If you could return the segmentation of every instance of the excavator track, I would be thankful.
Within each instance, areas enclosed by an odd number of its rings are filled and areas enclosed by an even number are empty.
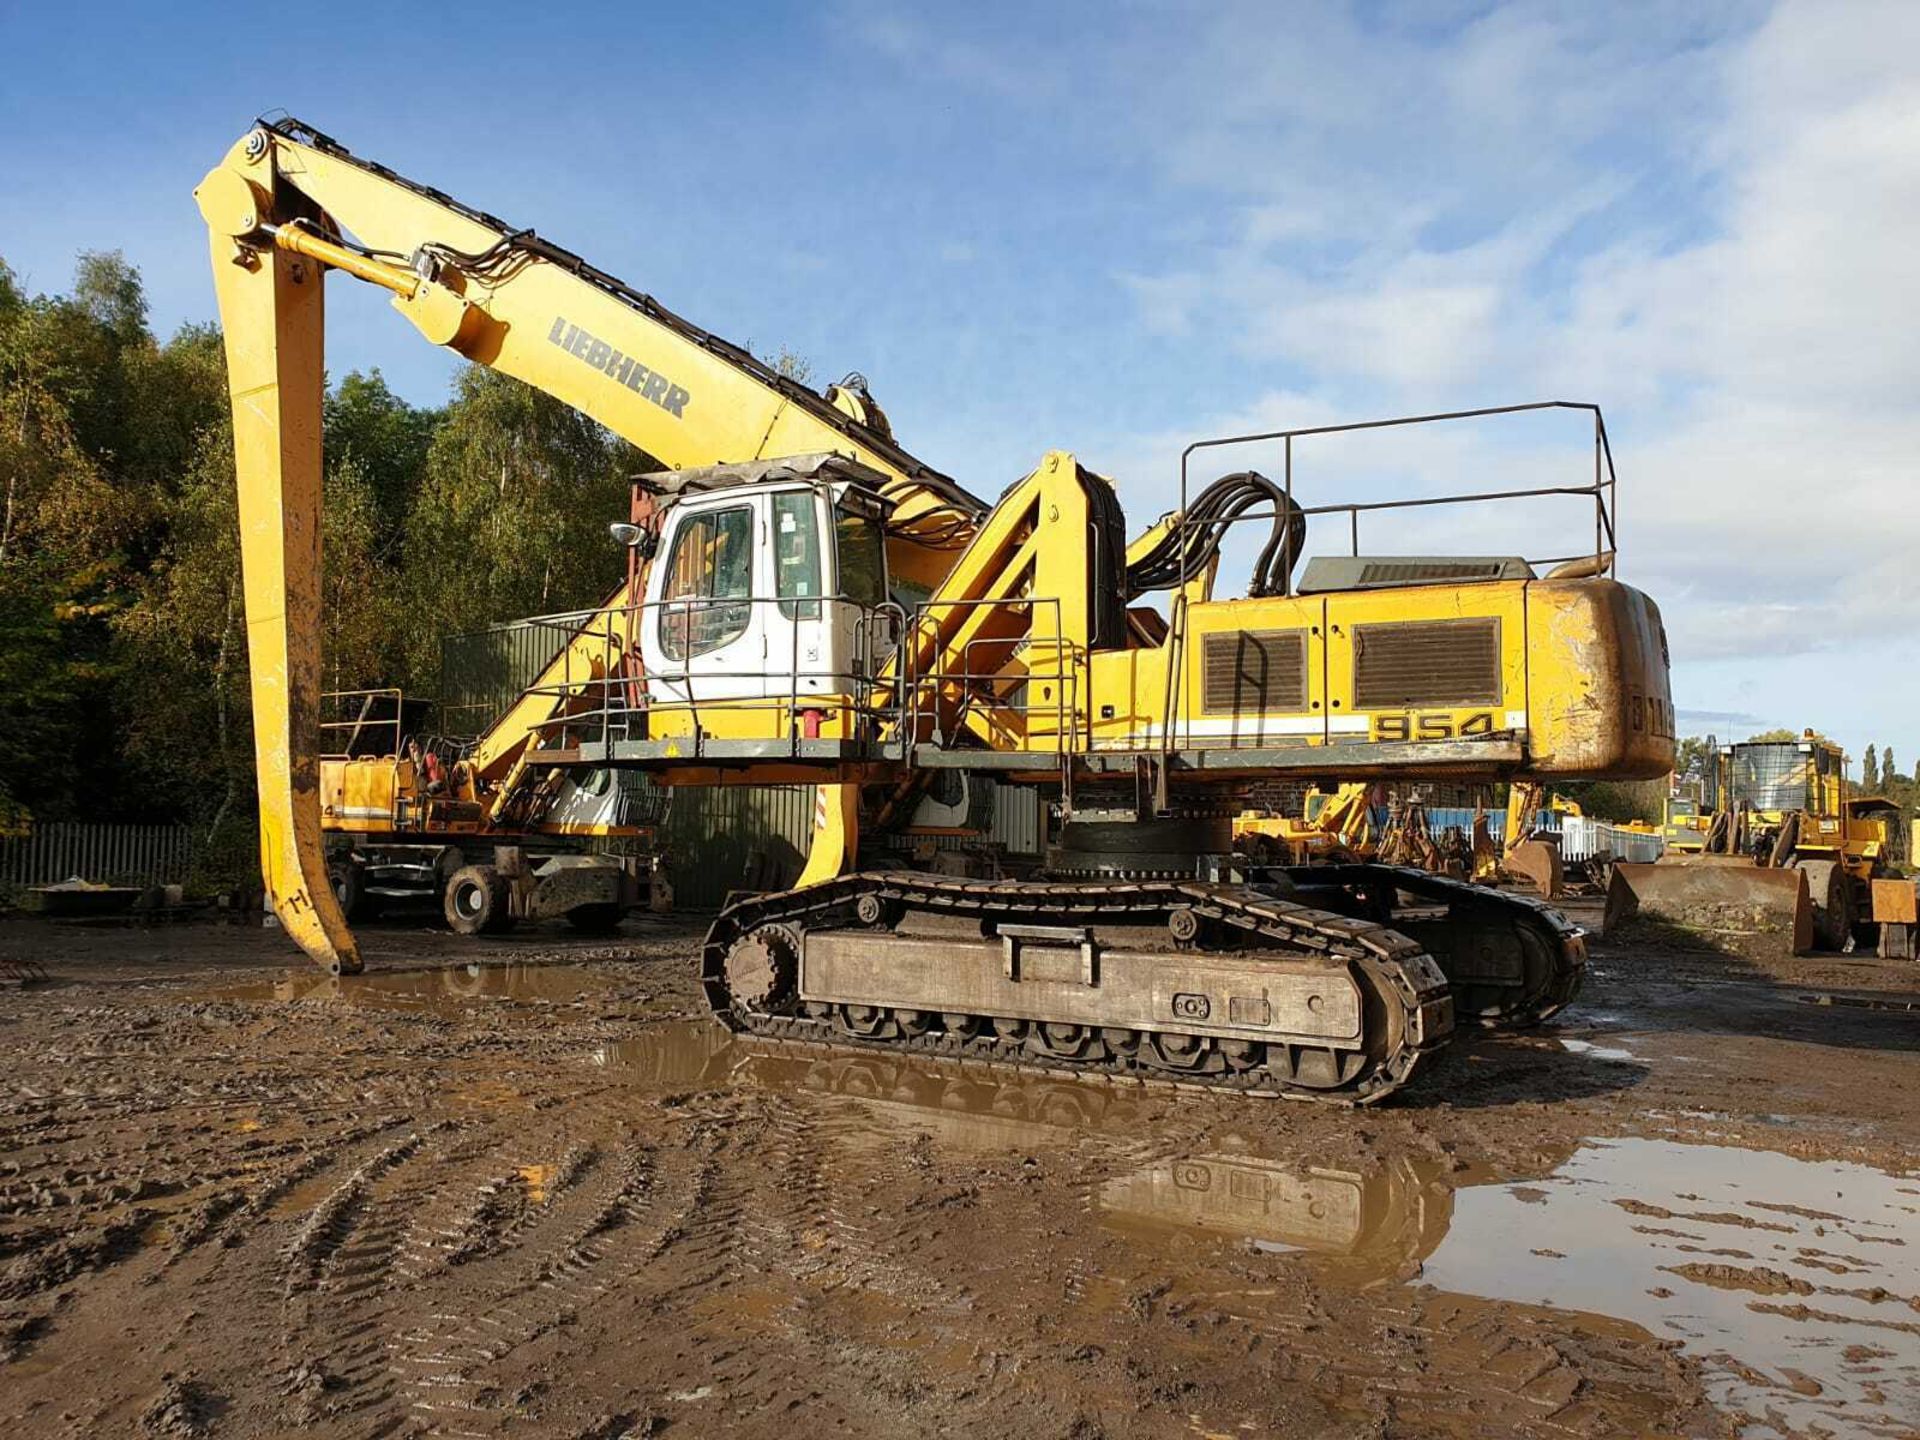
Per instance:
[[[825,1045],[1017,1065],[1023,1069],[1355,1104],[1377,1103],[1406,1084],[1423,1059],[1444,1046],[1452,1030],[1452,1004],[1445,977],[1418,943],[1388,926],[1312,908],[1244,886],[1178,881],[1052,883],[972,880],[911,872],[849,875],[808,888],[737,899],[719,914],[705,941],[701,977],[711,1012],[728,1029],[774,1043]],[[850,1002],[847,986],[864,977],[871,988]],[[964,991],[984,1003],[962,1007],[950,997]],[[978,941],[966,937],[965,922],[977,922]]]
[[[1342,891],[1354,902],[1352,908],[1385,924],[1395,890],[1448,908],[1445,916],[1429,919],[1394,918],[1390,923],[1427,949],[1447,976],[1458,1021],[1484,1028],[1524,1028],[1542,1023],[1566,1007],[1578,995],[1586,965],[1585,932],[1543,901],[1404,866],[1354,863],[1263,868],[1255,876],[1275,876],[1316,904],[1327,887]],[[1330,907],[1347,914],[1346,904],[1334,903]]]

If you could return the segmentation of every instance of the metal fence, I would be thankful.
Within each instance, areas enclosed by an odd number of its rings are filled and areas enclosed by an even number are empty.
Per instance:
[[[550,665],[569,636],[564,621],[583,622],[595,612],[583,611],[560,617],[548,617],[548,622],[519,620],[442,639],[438,729],[447,735],[474,736],[486,730]]]
[[[1666,846],[1662,836],[1631,830],[1589,817],[1542,814],[1537,825],[1542,833],[1558,835],[1562,857],[1569,861],[1588,860],[1604,854],[1619,862],[1648,863],[1658,859]],[[1469,807],[1427,807],[1429,827],[1436,835],[1454,825],[1470,835],[1475,811]],[[1485,814],[1490,836],[1497,843],[1504,841],[1505,811],[1491,808]]]
[[[1586,860],[1602,855],[1630,863],[1649,863],[1659,859],[1665,848],[1664,838],[1660,835],[1626,830],[1607,822],[1584,817],[1567,816],[1562,819],[1559,831],[1561,856],[1568,861]]]
[[[88,881],[147,885],[182,882],[192,866],[194,846],[192,831],[184,825],[40,823],[26,836],[0,841],[0,883],[24,886],[58,883],[76,875]]]

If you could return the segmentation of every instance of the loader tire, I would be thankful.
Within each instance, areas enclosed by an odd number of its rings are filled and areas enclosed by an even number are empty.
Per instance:
[[[350,926],[372,918],[379,912],[379,897],[368,892],[364,866],[351,859],[339,859],[329,866],[330,883],[344,918]]]
[[[510,912],[507,882],[492,865],[469,865],[456,872],[449,880],[445,892],[444,913],[451,928],[458,933],[468,935],[504,933],[513,927],[514,920]]]
[[[1839,952],[1844,950],[1853,928],[1852,878],[1838,862],[1814,859],[1798,859],[1793,864],[1806,875],[1813,917],[1815,947],[1821,951]]]

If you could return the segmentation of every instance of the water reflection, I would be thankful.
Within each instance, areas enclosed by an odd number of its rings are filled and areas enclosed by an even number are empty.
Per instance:
[[[1449,1235],[1425,1266],[1425,1280],[1447,1291],[1626,1318],[1702,1359],[1715,1403],[1750,1417],[1748,1434],[1910,1435],[1920,1406],[1920,1183],[1855,1165],[1805,1161],[1770,1152],[1639,1139],[1589,1143],[1541,1183],[1469,1188],[1457,1194]]]
[[[1446,1236],[1456,1194],[1441,1162],[1401,1157],[1374,1168],[1346,1170],[1243,1155],[1205,1155],[1154,1162],[1106,1181],[1096,1192],[1103,1224],[1140,1236],[1173,1227],[1229,1237],[1270,1253],[1304,1252],[1353,1260],[1361,1278],[1398,1275],[1432,1251]]]
[[[608,989],[609,979],[598,972],[567,965],[473,964],[336,976],[311,968],[286,971],[270,980],[241,982],[197,992],[192,998],[202,1000],[336,1003],[376,1009],[423,1010],[455,1017],[474,1002],[566,1003],[593,996]]]
[[[595,1061],[660,1085],[758,1086],[802,1099],[818,1108],[838,1158],[851,1166],[866,1152],[898,1154],[904,1136],[923,1135],[950,1153],[1079,1153],[1090,1171],[1095,1221],[1142,1251],[1161,1250],[1180,1233],[1298,1259],[1331,1286],[1410,1281],[1456,1295],[1626,1320],[1700,1360],[1714,1402],[1740,1417],[1745,1434],[1907,1435],[1920,1411],[1920,1182],[1859,1166],[1801,1160],[1767,1151],[1627,1138],[1588,1142],[1525,1180],[1463,1184],[1449,1164],[1426,1156],[1387,1156],[1363,1167],[1328,1167],[1291,1154],[1164,1153],[1182,1129],[1177,1110],[1151,1092],[859,1054],[755,1050],[706,1023],[654,1026],[632,1041],[596,1053]]]

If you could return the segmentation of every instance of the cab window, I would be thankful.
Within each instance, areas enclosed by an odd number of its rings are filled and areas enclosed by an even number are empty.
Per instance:
[[[680,525],[669,562],[660,623],[660,643],[669,659],[686,660],[717,650],[744,635],[751,617],[752,577],[752,517],[750,507],[740,506],[699,514]]]
[[[819,619],[819,598],[823,592],[822,553],[815,498],[811,492],[786,492],[773,496],[773,517],[776,590],[781,612],[788,619]]]
[[[884,538],[879,520],[872,514],[844,506],[835,506],[835,536],[839,578],[839,596],[869,608],[881,605],[887,601]]]

